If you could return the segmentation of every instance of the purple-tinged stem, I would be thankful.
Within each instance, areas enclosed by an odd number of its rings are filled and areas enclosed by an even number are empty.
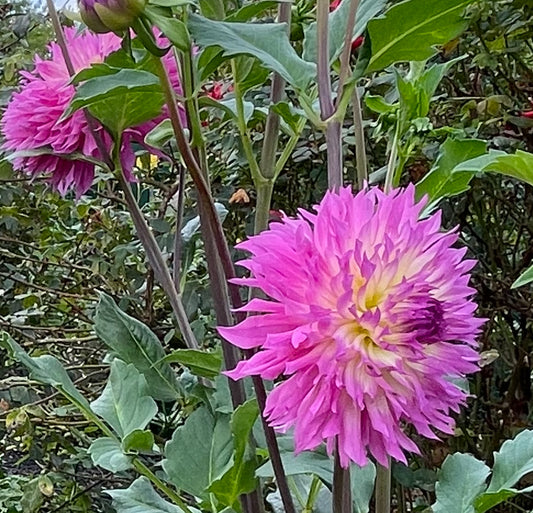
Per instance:
[[[318,0],[317,9],[317,40],[318,44],[317,53],[317,65],[318,81],[319,101],[321,112],[321,120],[327,121],[326,132],[327,156],[328,185],[330,189],[337,189],[342,186],[343,180],[343,166],[341,136],[341,123],[337,120],[329,120],[335,114],[335,108],[333,103],[332,94],[329,59],[329,0]]]
[[[180,273],[182,252],[182,238],[181,234],[184,208],[185,175],[185,168],[180,164],[178,164],[179,171],[178,178],[177,203],[176,208],[175,235],[173,253],[173,275],[174,285],[177,291],[181,293],[181,277]]]
[[[352,507],[351,484],[349,468],[345,469],[341,466],[338,451],[338,445],[335,450],[334,463],[333,486],[333,513],[352,513],[353,509]]]
[[[255,182],[257,197],[254,225],[254,233],[257,234],[268,228],[269,215],[274,184],[276,176],[276,155],[279,139],[280,116],[270,107],[266,122],[259,172],[261,178]],[[253,376],[252,379],[261,416],[262,423],[271,462],[284,508],[286,513],[295,513],[295,508],[289,488],[275,432],[273,428],[269,425],[263,413],[266,405],[266,391],[263,381],[260,376]],[[272,73],[272,80],[270,102],[271,107],[284,98],[285,80],[277,73]],[[291,13],[291,4],[283,2],[278,5],[278,22],[286,24],[286,30],[290,33]],[[246,351],[246,358],[253,356],[253,351]]]
[[[217,323],[222,326],[229,326],[233,324],[230,301],[228,295],[227,279],[235,277],[235,272],[227,244],[220,221],[216,213],[213,200],[206,179],[206,173],[198,163],[186,138],[179,114],[173,89],[166,71],[162,63],[158,60],[158,72],[169,114],[180,153],[189,171],[198,191],[199,199],[198,203],[201,229],[210,278],[210,282]],[[244,513],[260,513],[264,510],[260,492],[256,490],[249,494],[241,496],[241,503]],[[232,370],[241,358],[237,348],[222,339],[222,348],[225,367]],[[245,402],[246,398],[242,382],[229,381],[230,392],[234,408]],[[240,306],[240,297],[238,288],[230,285],[229,289],[234,307]]]
[[[352,41],[355,25],[357,11],[359,4],[359,0],[350,0],[350,4],[346,30],[343,47],[340,59],[340,68],[338,85],[335,106],[337,107],[343,92],[345,84],[351,72],[350,61]]]
[[[377,466],[375,493],[375,513],[390,513],[391,509],[390,507],[391,503],[391,463],[389,457],[389,464],[387,468],[379,464]]]

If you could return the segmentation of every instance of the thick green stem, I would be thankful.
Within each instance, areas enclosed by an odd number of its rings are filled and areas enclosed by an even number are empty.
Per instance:
[[[257,200],[254,223],[254,233],[257,234],[268,228],[271,201],[273,192],[274,180],[265,180],[256,185]]]
[[[269,179],[273,179],[275,175],[276,154],[278,145],[279,137],[280,116],[271,107],[281,101],[284,95],[285,81],[278,73],[273,73],[272,78],[270,101],[270,108],[267,117],[261,156],[261,173],[264,178]],[[286,24],[287,33],[290,33],[291,13],[291,4],[287,2],[281,2],[278,8],[278,22]]]
[[[352,103],[353,113],[356,159],[356,171],[355,182],[357,190],[361,190],[366,182],[368,181],[368,176],[365,141],[361,104],[357,88],[355,87],[352,94]]]
[[[389,460],[389,466],[385,467],[381,465],[377,465],[376,483],[375,490],[375,513],[390,513],[391,483],[391,473],[390,458]]]

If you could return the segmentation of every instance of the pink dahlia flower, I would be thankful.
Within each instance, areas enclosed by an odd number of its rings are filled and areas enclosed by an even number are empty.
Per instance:
[[[250,358],[228,373],[233,380],[256,374],[270,380],[282,377],[268,397],[265,414],[271,426],[284,433],[293,427],[296,452],[315,448],[325,440],[330,454],[337,438],[341,464],[346,468],[351,460],[361,466],[366,464],[369,451],[380,464],[387,465],[388,455],[405,463],[404,451],[418,452],[417,446],[404,432],[403,427],[410,423],[424,437],[437,438],[433,430],[451,433],[454,425],[449,411],[457,411],[467,396],[451,380],[477,370],[476,337],[484,320],[473,317],[477,306],[469,299],[475,291],[468,286],[470,270],[476,262],[463,259],[466,250],[452,248],[458,237],[455,232],[440,232],[440,212],[424,220],[418,220],[424,202],[416,204],[414,197],[414,187],[385,194],[376,188],[353,195],[349,188],[327,193],[314,214],[301,209],[297,219],[284,217],[281,223],[272,223],[269,229],[237,246],[251,253],[251,258],[239,264],[251,271],[251,277],[235,280],[239,284],[260,288],[271,300],[254,299],[242,309],[263,314],[251,316],[236,326],[219,328],[221,335],[241,349],[260,349]]]
[[[68,159],[61,156],[79,153],[97,160],[103,159],[90,132],[86,118],[82,111],[78,111],[66,119],[61,119],[75,92],[74,87],[69,85],[70,77],[60,47],[53,42],[49,46],[50,57],[46,60],[36,56],[34,71],[21,73],[23,78],[20,91],[14,94],[2,118],[1,127],[5,140],[2,149],[21,153],[44,148],[50,150],[50,154],[14,156],[13,167],[30,175],[48,174],[52,185],[63,195],[71,188],[75,189],[78,197],[89,189],[93,181],[95,164],[84,160]],[[73,28],[65,28],[65,35],[71,59],[76,72],[102,61],[112,52],[120,48],[121,39],[113,34],[96,34],[86,31],[80,34]],[[135,158],[131,145],[132,140],[142,144],[145,136],[159,120],[155,120],[124,131],[121,152],[122,165],[129,179],[133,181],[132,169]],[[172,82],[179,88],[177,69],[171,56],[165,60]],[[112,141],[108,134],[99,126],[107,148],[111,149]]]

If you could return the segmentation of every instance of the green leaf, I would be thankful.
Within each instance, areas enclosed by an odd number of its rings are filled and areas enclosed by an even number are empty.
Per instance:
[[[200,7],[201,13],[206,17],[215,20],[220,20],[224,19],[225,15],[224,0],[198,0]]]
[[[435,46],[443,44],[457,37],[468,25],[462,13],[472,0],[407,0],[391,7],[382,17],[372,20],[368,24],[368,32],[372,47],[372,54],[367,68],[367,72],[380,70],[396,62],[427,60],[436,53]]]
[[[474,505],[476,513],[483,513],[489,510],[493,507],[515,496],[518,492],[507,490],[500,490],[502,491],[491,493],[484,493],[477,498],[474,502]]]
[[[188,26],[189,30],[198,45],[202,47],[219,46],[224,50],[224,55],[228,57],[244,54],[254,56],[267,68],[278,73],[289,83],[298,89],[305,89],[314,78],[316,73],[316,66],[300,58],[292,47],[286,33],[284,24],[272,23],[255,24],[218,22],[192,14]]]
[[[148,145],[154,148],[162,149],[168,144],[175,140],[175,136],[171,120],[167,118],[162,121],[149,132],[145,137],[144,142]]]
[[[68,117],[76,110],[86,108],[116,136],[129,127],[137,125],[154,118],[160,114],[164,101],[158,78],[150,72],[136,69],[122,69],[116,73],[92,78],[82,83],[78,88],[64,116]]]
[[[281,456],[286,475],[290,476],[294,475],[311,473],[316,475],[328,483],[332,483],[333,477],[333,464],[331,460],[327,455],[316,452],[305,451],[296,455],[291,451],[290,452],[282,451]],[[258,477],[274,477],[274,472],[270,461],[258,469],[256,473]]]
[[[329,14],[329,20],[328,24],[329,32],[329,40],[330,62],[333,62],[341,54],[346,31],[351,0],[342,0],[339,6]],[[357,38],[363,34],[369,21],[377,15],[385,6],[387,0],[361,0],[359,4],[356,16],[356,23],[354,28],[353,39]],[[316,22],[312,22],[305,30],[305,34],[303,46],[303,58],[308,61],[317,62],[317,29]]]
[[[230,22],[246,22],[260,14],[266,10],[276,7],[280,2],[288,0],[260,0],[246,5],[242,7],[233,13],[226,17],[225,21]]]
[[[373,495],[376,476],[376,468],[373,462],[369,461],[367,465],[361,467],[353,463],[350,468],[350,473],[352,493],[352,499],[355,513],[368,513],[369,509],[370,501]]]
[[[109,379],[100,397],[91,403],[92,410],[105,420],[115,431],[121,439],[137,430],[143,430],[155,416],[158,410],[156,403],[148,393],[148,387],[145,377],[131,364],[127,364],[120,360],[116,359],[112,362]]]
[[[236,99],[232,98],[225,100],[215,100],[207,96],[199,98],[199,105],[203,107],[213,107],[221,110],[228,115],[231,119],[237,120],[237,112]],[[254,104],[248,101],[243,101],[244,112],[244,116],[246,123],[252,118],[254,111]]]
[[[379,114],[389,113],[394,111],[398,108],[397,105],[391,104],[387,102],[382,96],[376,95],[369,95],[364,98],[365,105],[371,110]]]
[[[518,149],[515,154],[508,154],[492,150],[489,152],[490,160],[482,169],[485,172],[495,172],[518,179],[533,186],[533,154]]]
[[[475,513],[474,504],[475,499],[487,489],[486,480],[490,472],[489,467],[471,455],[467,454],[456,453],[447,457],[438,473],[438,480],[435,487],[437,501],[432,507],[433,513]]]
[[[113,498],[113,506],[118,513],[181,513],[183,510],[177,506],[170,503],[161,498],[153,489],[148,479],[144,477],[140,477],[131,484],[129,488],[121,490],[106,490],[105,492]],[[197,512],[196,508],[190,508],[192,511]]]
[[[233,456],[233,444],[228,415],[213,417],[205,407],[201,407],[192,413],[187,419],[184,425],[176,429],[171,440],[165,445],[165,454],[166,458],[163,462],[163,467],[171,482],[178,488],[186,492],[201,498],[207,499],[209,495],[206,491],[211,483],[222,476],[231,467]]]
[[[153,25],[157,26],[168,40],[179,49],[184,52],[190,51],[190,37],[186,25],[179,19],[172,17],[172,12],[160,7],[152,6],[147,6],[144,12]]]
[[[524,430],[513,439],[505,441],[502,445],[499,451],[494,453],[494,459],[493,474],[487,492],[496,492],[502,490],[514,490],[514,487],[522,477],[528,473],[533,471],[533,431],[529,430]]]
[[[109,437],[105,437],[96,439],[89,448],[88,452],[91,456],[93,463],[101,467],[114,473],[127,470],[132,468],[131,457],[123,453],[122,447],[118,441]]]
[[[44,498],[39,485],[39,478],[35,478],[28,482],[23,488],[24,492],[20,500],[20,506],[24,513],[35,513],[39,512],[44,501]],[[0,507],[2,504],[0,501]]]
[[[299,130],[298,129],[298,125],[304,114],[303,111],[299,111],[295,109],[292,105],[286,102],[279,102],[271,106],[271,109],[278,114],[291,130],[292,134],[296,134]]]
[[[473,173],[469,171],[458,171],[465,162],[484,154],[486,151],[486,142],[481,140],[473,139],[454,139],[448,138],[441,147],[441,152],[432,169],[416,185],[416,194],[418,199],[425,195],[429,197],[429,205],[434,205],[442,198],[456,195],[468,190],[470,180],[472,179]]]
[[[204,377],[212,380],[220,374],[222,363],[222,358],[220,353],[206,352],[198,350],[186,349],[177,349],[163,359],[169,363],[179,363],[189,368],[192,373],[198,376]]]
[[[477,173],[488,172],[494,172],[521,180],[533,186],[533,154],[519,150],[514,154],[509,154],[496,150],[491,150],[486,154],[475,156],[477,143],[479,152],[481,148],[481,140],[454,140],[449,139],[444,143],[441,155],[433,169],[417,184],[417,196],[421,197],[425,193],[429,195],[431,201],[429,207],[443,197],[453,196],[468,190],[470,181]],[[442,156],[445,164],[439,166],[439,161]],[[461,147],[464,152],[461,156]],[[472,141],[476,144],[469,144]]]
[[[231,428],[234,444],[234,455],[232,467],[220,478],[211,483],[209,489],[223,505],[238,508],[238,504],[239,496],[244,493],[248,493],[254,490],[256,486],[255,469],[257,466],[257,462],[254,451],[249,446],[249,441],[253,426],[259,414],[259,409],[256,400],[252,399],[239,406],[233,413],[231,421]],[[245,453],[247,449],[250,454],[246,458]]]
[[[19,345],[5,332],[0,332],[0,347],[3,347],[11,353],[13,357],[23,364],[30,372],[31,377],[41,383],[49,385],[55,388],[74,404],[82,411],[92,413],[88,402],[75,387],[66,371],[59,361],[54,357],[50,355],[45,355],[37,357],[30,357],[23,348]]]
[[[154,436],[152,432],[148,430],[142,430],[138,429],[131,432],[123,439],[122,444],[122,448],[125,453],[136,452],[149,452],[153,450],[154,444]]]
[[[194,0],[149,0],[148,3],[150,5],[154,5],[164,7],[180,7],[192,4],[194,3]]]
[[[520,275],[518,279],[512,284],[511,288],[514,289],[528,284],[532,282],[533,282],[533,265],[530,267]]]
[[[162,361],[165,356],[165,352],[157,336],[143,323],[129,316],[117,307],[113,300],[108,295],[101,293],[94,320],[96,333],[105,344],[124,362],[133,364],[138,371],[144,375],[151,395],[156,399],[164,401],[174,400],[180,395],[177,380],[169,364]]]

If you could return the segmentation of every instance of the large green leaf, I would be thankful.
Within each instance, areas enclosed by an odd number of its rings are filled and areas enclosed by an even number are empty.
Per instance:
[[[0,332],[0,347],[3,347],[12,353],[13,357],[23,364],[30,372],[31,377],[37,381],[54,387],[81,410],[90,415],[91,411],[88,401],[81,394],[74,385],[65,369],[57,359],[50,355],[45,355],[37,357],[30,357],[22,347],[18,344],[5,332]]]
[[[114,134],[118,135],[126,128],[137,125],[154,118],[160,114],[164,101],[158,78],[153,74],[147,71],[135,69],[122,69],[116,73],[95,77],[88,80],[79,85],[67,111],[66,116],[79,109],[86,108]]]
[[[486,142],[481,140],[473,139],[452,139],[448,138],[441,147],[440,154],[436,161],[434,166],[422,180],[416,184],[416,194],[418,198],[427,195],[431,204],[434,204],[444,197],[453,196],[465,191],[469,189],[469,183],[473,175],[470,171],[466,171],[458,172],[456,168],[466,161],[482,155],[486,152]]]
[[[384,68],[395,62],[414,61],[423,61],[436,54],[435,45],[443,44],[458,36],[467,27],[467,22],[462,14],[465,9],[472,0],[406,0],[390,8],[383,16],[370,21],[367,26],[372,48],[372,54],[366,71],[376,71]]]
[[[105,437],[94,440],[88,451],[94,464],[99,466],[114,473],[127,470],[132,468],[132,458],[124,453],[120,443],[114,439],[109,437]]]
[[[156,6],[147,6],[144,12],[150,21],[161,30],[161,31],[176,47],[185,52],[190,51],[190,37],[188,33],[186,25],[180,20],[171,16],[163,8]]]
[[[179,507],[168,502],[161,498],[153,489],[148,479],[144,477],[140,477],[131,484],[129,488],[120,490],[106,490],[106,493],[112,497],[113,501],[113,506],[118,513],[181,513],[183,510]],[[190,508],[190,510],[196,512],[196,508]]]
[[[188,27],[191,34],[200,47],[218,46],[222,48],[226,57],[244,54],[254,56],[267,68],[278,73],[289,83],[298,89],[305,89],[314,78],[316,73],[316,66],[300,58],[290,44],[284,24],[272,23],[253,24],[221,22],[215,21],[193,14],[189,20]]]
[[[165,446],[165,459],[163,463],[163,467],[171,482],[179,488],[195,496],[206,499],[210,495],[206,491],[210,484],[221,477],[231,466],[233,458],[233,442],[228,415],[219,415],[215,418],[204,406],[191,413],[184,425],[176,429],[171,439]]]
[[[109,380],[100,397],[91,403],[92,410],[105,420],[115,431],[121,439],[136,430],[143,430],[157,413],[158,409],[156,403],[148,393],[148,387],[145,377],[137,371],[134,365],[125,363],[120,360],[116,359],[112,362]]]
[[[233,413],[230,425],[234,443],[234,455],[232,467],[220,478],[211,483],[208,490],[216,495],[217,499],[225,506],[238,508],[238,499],[241,494],[253,491],[257,484],[255,476],[255,470],[257,463],[254,451],[248,446],[253,426],[259,414],[259,410],[256,400],[252,399],[239,406]]]
[[[124,362],[133,364],[139,372],[146,378],[151,396],[159,400],[174,400],[180,395],[176,377],[168,363],[162,361],[165,356],[165,352],[157,336],[143,323],[129,316],[120,309],[108,295],[101,294],[94,320],[96,333],[109,348]]]
[[[533,472],[533,431],[529,430],[524,430],[513,439],[505,441],[499,451],[494,453],[494,459],[493,474],[487,492],[496,492],[502,490],[515,490],[515,486],[521,478],[530,472]]]
[[[341,54],[347,27],[348,17],[351,0],[342,0],[339,6],[329,14],[329,19],[328,23],[330,62],[334,61]],[[355,38],[363,34],[368,22],[378,14],[385,6],[387,0],[361,0],[358,7],[353,36]],[[316,22],[312,22],[305,30],[305,35],[303,47],[303,58],[308,61],[317,62],[317,27]]]
[[[435,486],[435,490],[437,501],[432,506],[433,513],[475,513],[474,502],[476,498],[486,490],[486,480],[490,472],[489,467],[471,455],[467,454],[456,453],[447,457],[438,473],[438,480]]]

